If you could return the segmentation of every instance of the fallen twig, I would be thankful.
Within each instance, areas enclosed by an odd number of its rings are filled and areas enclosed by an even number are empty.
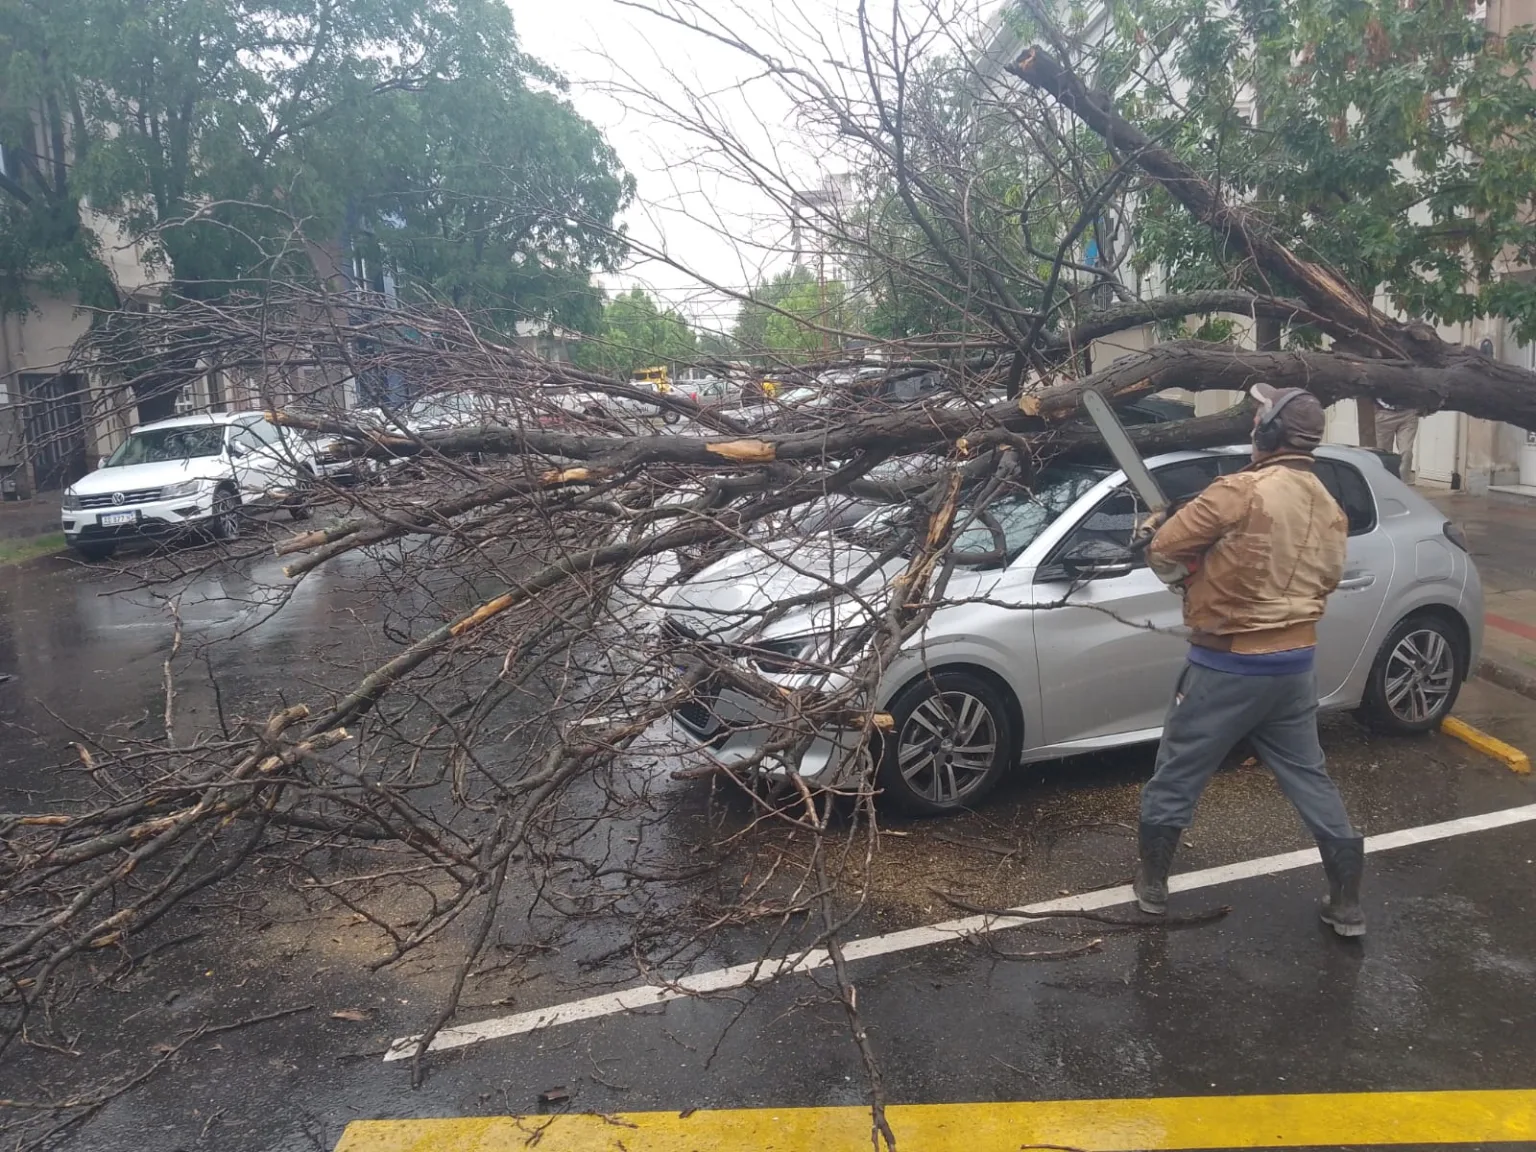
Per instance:
[[[930,887],[929,891],[952,906],[975,914],[1032,920],[1043,920],[1061,918],[1081,919],[1126,928],[1167,927],[1187,927],[1208,924],[1221,919],[1231,912],[1231,906],[1221,906],[1192,914],[1152,916],[1136,919],[1127,919],[1090,911],[1060,911],[1036,913],[1020,909],[1002,909],[979,905],[941,889]]]

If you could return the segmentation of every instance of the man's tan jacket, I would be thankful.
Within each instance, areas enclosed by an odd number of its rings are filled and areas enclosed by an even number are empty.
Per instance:
[[[1270,653],[1315,645],[1317,620],[1323,616],[1326,598],[1339,582],[1345,562],[1348,528],[1345,514],[1314,473],[1310,454],[1287,453],[1267,458],[1241,472],[1217,479],[1159,529],[1148,548],[1148,563],[1165,582],[1184,582],[1184,617],[1195,645],[1240,653]]]

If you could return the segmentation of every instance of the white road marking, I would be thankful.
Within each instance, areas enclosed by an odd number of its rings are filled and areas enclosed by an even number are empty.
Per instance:
[[[766,959],[685,976],[670,984],[650,984],[543,1008],[443,1029],[434,1038],[428,1051],[442,1051],[554,1026],[651,1007],[694,994],[718,992],[766,983],[782,976],[810,972],[831,965],[827,950],[818,948],[799,955]],[[1023,926],[1031,920],[1017,916],[975,915],[939,923],[851,941],[842,946],[846,960],[861,960]],[[1364,849],[1370,854],[1536,820],[1536,803],[1368,837]],[[1171,876],[1170,892],[1185,892],[1292,870],[1319,863],[1316,847]],[[1036,903],[1017,910],[1037,916],[1050,913],[1094,911],[1130,903],[1135,899],[1130,886],[1124,885]],[[383,1058],[387,1062],[411,1057],[419,1037],[395,1039]]]

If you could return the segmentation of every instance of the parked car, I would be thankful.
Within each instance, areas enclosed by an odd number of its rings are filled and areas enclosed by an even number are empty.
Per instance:
[[[1127,546],[1142,509],[1119,471],[1054,464],[1037,475],[1032,491],[1019,488],[990,500],[984,512],[962,512],[946,601],[887,667],[867,704],[894,717],[893,734],[877,749],[879,785],[887,799],[912,812],[938,814],[975,805],[1016,764],[1155,740],[1185,653],[1180,602]],[[1318,451],[1317,473],[1349,517],[1347,568],[1320,627],[1317,670],[1320,699],[1326,709],[1354,709],[1373,726],[1394,734],[1426,731],[1446,717],[1480,649],[1483,621],[1481,584],[1459,529],[1385,469],[1377,456],[1358,449],[1326,446]],[[732,554],[669,593],[662,632],[691,644],[718,645],[724,655],[786,690],[845,686],[861,635],[907,558],[880,560],[907,506],[889,506],[866,517],[856,531]],[[725,764],[756,756],[783,720],[775,709],[736,689],[705,684],[674,717],[681,730]],[[1245,466],[1247,450],[1234,449],[1164,454],[1148,462],[1172,500],[1191,497],[1217,476]],[[795,770],[836,787],[857,762],[858,733],[822,731]],[[855,584],[857,590],[764,616],[773,606],[826,589],[829,581]]]
[[[749,428],[763,428],[771,425],[788,412],[805,405],[817,403],[826,394],[817,388],[804,385],[782,389],[772,398],[760,397],[729,410],[729,414]]]
[[[312,466],[318,478],[339,484],[357,484],[376,479],[386,467],[405,463],[405,458],[382,461],[373,458],[354,455],[348,438],[331,432],[307,432],[303,433],[313,452]],[[381,408],[355,408],[336,414],[322,413],[365,432],[376,432],[389,435],[400,435],[399,429]]]
[[[509,400],[492,395],[468,391],[434,392],[414,402],[406,412],[404,421],[412,431],[421,432],[454,430],[506,422]]]
[[[105,559],[123,542],[200,531],[226,541],[239,536],[241,508],[262,505],[286,506],[296,520],[308,516],[306,496],[315,479],[312,446],[299,434],[271,423],[261,412],[195,415],[135,427],[124,442],[96,469],[65,490],[62,503],[62,525],[67,544],[87,560]]]

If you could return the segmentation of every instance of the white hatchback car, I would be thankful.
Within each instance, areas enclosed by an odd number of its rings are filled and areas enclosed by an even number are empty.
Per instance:
[[[67,544],[87,560],[105,559],[123,542],[203,530],[222,541],[239,535],[239,510],[244,506],[275,504],[288,507],[295,520],[307,516],[307,494],[314,482],[313,448],[300,433],[276,426],[260,412],[192,415],[138,426],[99,467],[67,489],[62,500],[62,525]]]
[[[960,515],[948,563],[953,566],[944,602],[887,666],[868,703],[892,716],[895,729],[879,751],[879,782],[886,797],[920,814],[955,811],[974,804],[1015,764],[1155,740],[1186,651],[1180,602],[1127,546],[1143,512],[1120,472],[1077,465],[1050,465],[1033,480]],[[1403,733],[1428,730],[1445,718],[1478,654],[1484,625],[1481,582],[1459,529],[1364,450],[1326,446],[1318,451],[1317,472],[1350,521],[1346,570],[1321,622],[1316,668],[1321,705],[1328,709],[1359,709],[1376,728]],[[848,529],[733,553],[672,590],[662,630],[684,652],[703,645],[788,692],[846,686],[872,612],[880,611],[895,577],[906,568],[907,506],[887,506]],[[684,733],[723,763],[755,760],[771,745],[793,742],[795,716],[736,687],[706,682],[674,717]],[[1173,453],[1147,461],[1170,499],[1188,499],[1215,478],[1249,463],[1246,449]],[[821,731],[795,767],[801,776],[834,786],[845,784],[861,762],[859,731]]]

